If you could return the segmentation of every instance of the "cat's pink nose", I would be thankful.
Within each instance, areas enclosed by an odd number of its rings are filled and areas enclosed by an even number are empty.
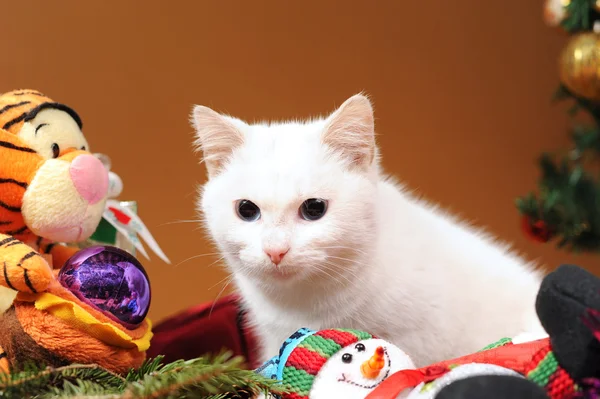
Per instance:
[[[100,160],[92,155],[84,154],[76,157],[72,162],[70,169],[70,176],[75,187],[80,196],[92,206],[107,196],[108,190],[109,177],[108,172]]]
[[[283,258],[287,253],[289,250],[289,248],[283,248],[279,247],[281,248],[272,248],[266,249],[264,250],[267,255],[275,265],[279,265]]]

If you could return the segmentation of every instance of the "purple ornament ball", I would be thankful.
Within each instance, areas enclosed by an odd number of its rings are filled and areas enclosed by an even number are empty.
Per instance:
[[[148,312],[151,300],[151,293],[149,280],[145,270],[136,258],[124,250],[111,246],[95,246],[79,251],[68,260],[59,272],[58,279],[61,284],[85,303],[97,308],[109,317],[129,329],[134,329],[142,323]]]

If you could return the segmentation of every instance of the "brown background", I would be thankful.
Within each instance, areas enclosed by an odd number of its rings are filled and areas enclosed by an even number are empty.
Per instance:
[[[153,284],[152,318],[160,319],[187,306],[215,298],[225,273],[216,265],[208,267],[217,257],[188,258],[213,251],[196,224],[171,222],[193,219],[195,186],[204,181],[204,169],[191,149],[192,131],[187,121],[192,104],[202,104],[248,119],[304,117],[330,111],[355,92],[364,90],[373,96],[385,167],[428,198],[481,224],[531,257],[554,267],[563,262],[574,262],[600,272],[599,257],[576,257],[554,250],[552,246],[531,243],[521,233],[514,198],[535,188],[537,171],[534,159],[544,150],[558,149],[567,144],[565,108],[549,103],[558,81],[556,60],[566,38],[542,23],[542,1],[505,0],[417,1],[336,1],[268,2],[168,1],[72,1],[3,1],[2,46],[0,92],[20,88],[37,89],[74,107],[83,117],[85,131],[94,151],[108,153],[126,186],[122,199],[139,201],[140,214],[174,263],[166,266],[155,257],[145,263]]]

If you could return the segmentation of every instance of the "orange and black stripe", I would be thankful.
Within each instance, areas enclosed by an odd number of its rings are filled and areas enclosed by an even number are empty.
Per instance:
[[[28,270],[22,265],[26,260],[40,255],[33,251],[31,251],[24,255],[21,259],[16,266],[21,268],[23,271],[23,278],[27,286],[34,294],[38,292],[34,287],[28,275]],[[16,290],[15,286],[11,282],[8,274],[6,260],[3,263],[3,276],[6,283],[9,288]]]
[[[8,276],[7,269],[7,265],[5,260],[3,263],[3,269],[4,279],[8,287],[16,291],[16,289],[12,284]]]
[[[23,268],[23,275],[25,282],[27,286],[33,293],[37,293],[37,291],[33,286],[28,276],[28,270],[23,267],[22,263],[26,261],[26,260],[36,256],[40,256],[39,254],[34,251],[30,251],[30,252],[23,256],[17,265],[19,267]]]
[[[18,91],[15,91],[9,94],[16,96],[33,95],[35,96],[46,97],[46,96],[38,91],[32,90],[22,90]]]
[[[11,235],[18,235],[23,233],[28,230],[27,226],[24,226],[18,229],[9,231],[4,233],[4,234]]]
[[[0,147],[8,148],[8,149],[25,152],[32,153],[36,153],[36,151],[31,148],[18,146],[12,143],[5,141],[0,141]]]
[[[25,255],[23,256],[17,264],[17,266],[23,268],[23,275],[25,282],[27,286],[33,293],[37,293],[30,280],[28,276],[28,271],[22,265],[26,260],[38,255],[35,251],[30,251]],[[0,241],[0,248],[4,247],[4,248],[17,245],[26,245],[20,241],[13,237],[7,237]],[[9,288],[15,289],[10,280],[8,276],[6,260],[3,264],[3,269],[4,279]]]
[[[12,126],[21,122],[26,122],[35,118],[39,112],[45,109],[55,109],[63,111],[69,114],[75,121],[81,130],[82,128],[82,121],[78,114],[71,108],[63,104],[52,102],[44,102],[32,108],[26,107],[26,110],[21,113],[17,116],[5,122],[2,128],[5,130],[9,130]],[[31,104],[28,100],[22,102],[8,105],[1,109],[0,110],[0,116],[2,113],[2,109],[6,111],[21,106]]]
[[[21,187],[25,189],[27,189],[28,185],[28,183],[22,182],[15,179],[9,178],[0,178],[0,185],[3,184],[14,184]]]
[[[21,212],[21,208],[16,206],[12,206],[8,204],[7,204],[0,200],[0,207],[1,207],[11,212]]]
[[[21,242],[20,241],[13,237],[8,237],[0,241],[0,247],[4,246],[5,245],[16,241],[19,242]]]
[[[24,105],[32,103],[29,101],[21,101],[21,102],[13,104],[9,104],[1,108],[0,109],[0,114],[1,114],[10,110],[11,109]]]
[[[0,95],[0,127],[10,132],[15,134],[20,131],[22,124],[30,113],[42,104],[51,103],[54,101],[36,90],[15,90],[15,91],[4,93]]]

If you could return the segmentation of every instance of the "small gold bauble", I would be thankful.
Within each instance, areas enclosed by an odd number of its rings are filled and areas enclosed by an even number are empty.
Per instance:
[[[567,16],[566,7],[570,4],[571,0],[546,0],[545,3],[543,13],[544,20],[547,25],[554,27],[558,27]],[[597,1],[600,2],[600,0]]]
[[[576,35],[569,41],[563,50],[560,57],[560,79],[565,86],[576,95],[594,101],[600,101],[600,34],[590,32]]]

